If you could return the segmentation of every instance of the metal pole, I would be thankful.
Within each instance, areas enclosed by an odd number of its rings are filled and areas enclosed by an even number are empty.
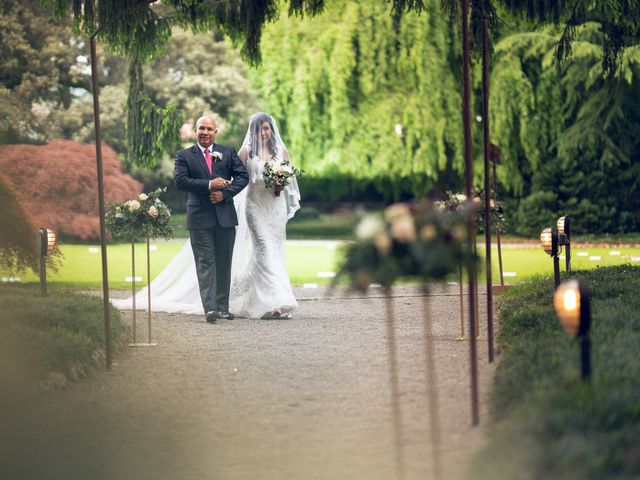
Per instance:
[[[41,292],[43,296],[47,295],[46,274],[46,257],[45,257],[41,255],[40,258],[40,276]]]
[[[468,25],[469,7],[469,0],[461,0],[462,38],[463,89],[463,120],[464,142],[465,182],[467,199],[472,199],[472,181],[473,177],[472,164],[471,113],[470,108],[471,95],[470,76],[470,51]],[[477,357],[476,338],[474,334],[476,330],[475,291],[476,265],[472,262],[468,266],[469,278],[469,315],[470,345],[471,392],[472,408],[472,422],[474,426],[479,424],[478,380],[477,375]],[[468,249],[472,252],[472,242],[475,225],[473,214],[468,218]]]
[[[131,287],[132,297],[132,331],[133,339],[132,346],[136,346],[137,342],[136,317],[136,284],[135,261],[135,242],[132,238],[131,245],[132,273]]]
[[[395,330],[395,322],[392,293],[390,288],[386,288],[385,294],[387,338],[389,358],[389,375],[391,386],[391,400],[393,413],[394,427],[394,442],[396,462],[396,477],[400,480],[405,480],[404,448],[402,437],[402,416],[400,403],[399,378],[397,359],[397,352]]]
[[[151,289],[150,282],[151,284],[150,261],[150,240],[148,235],[147,237],[147,246],[146,244],[147,252],[147,299],[148,300],[147,307],[147,312],[148,334],[148,343],[150,344],[152,343],[152,339],[151,316],[152,318],[151,309]]]
[[[103,302],[105,333],[105,345],[106,369],[110,371],[112,363],[112,344],[110,311],[108,277],[106,235],[105,220],[105,209],[101,144],[100,113],[98,94],[96,42],[94,36],[90,36],[90,43],[92,84],[92,89],[94,113],[96,156],[99,211],[102,269],[103,297]]]
[[[553,257],[554,273],[554,285],[556,289],[559,286],[560,282],[560,273],[559,258],[557,254]]]
[[[486,258],[485,267],[486,271],[487,307],[488,360],[490,364],[494,358],[493,333],[492,283],[491,252],[491,228],[490,205],[490,176],[489,159],[490,155],[489,120],[489,84],[490,80],[489,73],[489,46],[488,19],[484,18],[482,22],[483,51],[482,58],[483,114],[484,168],[484,194],[485,252]]]
[[[460,335],[458,340],[465,340],[464,319],[464,302],[463,283],[462,268],[459,264],[459,271],[458,269],[459,277],[459,288],[460,310]]]
[[[429,410],[429,423],[430,427],[433,458],[433,480],[439,480],[443,478],[442,458],[440,453],[441,445],[441,435],[439,403],[437,377],[435,357],[433,335],[432,321],[429,316],[428,285],[423,285],[423,327],[426,367],[425,372],[428,392]]]
[[[504,287],[503,262],[502,261],[501,246],[500,229],[499,225],[496,225],[496,236],[498,253],[500,280],[501,287]],[[496,165],[493,161],[493,196],[494,202],[497,206],[497,184]]]

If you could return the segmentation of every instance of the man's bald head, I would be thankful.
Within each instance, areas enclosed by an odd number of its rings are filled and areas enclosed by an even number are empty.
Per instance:
[[[216,120],[212,116],[206,115],[199,118],[196,123],[196,137],[199,144],[203,147],[207,148],[213,144],[218,131]]]

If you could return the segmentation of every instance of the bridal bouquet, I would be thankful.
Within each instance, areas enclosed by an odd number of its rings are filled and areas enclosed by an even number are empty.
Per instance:
[[[156,238],[160,237],[171,238],[172,232],[170,224],[171,212],[167,205],[159,199],[159,195],[167,189],[161,188],[149,193],[141,193],[137,199],[128,200],[119,204],[111,205],[109,211],[105,214],[106,226],[113,239],[132,241],[137,238],[144,237]]]
[[[284,187],[290,183],[292,177],[299,177],[303,175],[305,171],[294,167],[288,160],[284,159],[275,163],[265,162],[263,175],[266,188],[274,187],[274,194],[278,197]]]

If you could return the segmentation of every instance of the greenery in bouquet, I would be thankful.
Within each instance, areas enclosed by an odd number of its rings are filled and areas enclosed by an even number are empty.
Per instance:
[[[304,169],[299,169],[293,166],[287,159],[284,159],[275,163],[266,162],[265,165],[263,175],[266,188],[272,188],[278,186],[283,187],[289,184],[292,177],[300,177],[305,173]]]
[[[384,214],[369,214],[363,217],[355,231],[358,240],[346,246],[345,257],[336,277],[334,284],[341,278],[346,277],[350,280],[351,287],[364,292],[373,282],[389,288],[399,277],[414,277],[425,281],[440,280],[457,271],[460,265],[466,265],[477,260],[467,246],[467,218],[472,212],[471,208],[450,211],[439,208],[431,202],[425,201],[419,204],[401,203],[393,204],[385,209]]]
[[[172,237],[172,230],[170,224],[171,212],[167,205],[158,198],[167,188],[160,188],[150,193],[142,193],[135,199],[111,205],[105,216],[107,228],[113,239],[131,241],[136,239],[148,237],[153,238],[163,238],[167,239]]]
[[[504,212],[504,202],[496,202],[490,198],[490,221],[493,230],[499,228],[500,232],[505,232],[507,225]],[[476,191],[473,196],[472,203],[475,213],[475,223],[478,233],[485,233],[484,204],[484,191]],[[462,193],[455,193],[447,191],[447,198],[443,201],[435,203],[441,208],[452,211],[465,209],[467,196]]]

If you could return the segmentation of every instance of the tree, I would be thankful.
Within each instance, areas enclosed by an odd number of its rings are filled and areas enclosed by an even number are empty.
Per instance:
[[[37,272],[38,264],[38,258],[37,229],[32,219],[22,207],[12,190],[0,179],[0,204],[2,208],[0,212],[0,269],[12,272],[30,268]]]
[[[438,1],[428,2],[428,11],[420,15],[410,13],[394,20],[389,7],[380,2],[357,3],[336,0],[327,5],[323,13],[312,20],[283,17],[266,28],[263,41],[263,64],[256,70],[255,81],[270,112],[278,121],[294,159],[312,175],[331,179],[324,188],[347,188],[361,181],[362,187],[372,182],[391,199],[404,192],[421,195],[437,186],[446,190],[461,181],[463,167],[460,124],[461,101],[456,37],[449,27],[447,14],[440,9]]]
[[[639,98],[640,48],[632,47],[625,50],[620,75],[621,81],[614,89],[599,72],[606,40],[598,24],[590,23],[579,27],[574,44],[573,60],[557,71],[552,62],[558,35],[551,29],[527,33],[514,33],[506,36],[495,45],[495,62],[492,74],[491,124],[493,140],[501,146],[503,163],[499,170],[500,182],[509,194],[521,199],[514,224],[520,234],[537,234],[543,225],[552,222],[559,212],[573,215],[575,232],[636,232],[640,224],[640,202],[636,193],[640,183],[640,148],[635,140],[640,133]]]
[[[597,24],[603,38],[601,63],[604,74],[611,79],[618,75],[625,68],[623,58],[625,49],[640,44],[640,1],[634,0],[584,1],[580,0],[501,0],[503,4],[515,15],[531,20],[558,25],[564,25],[564,30],[558,41],[555,53],[556,59],[560,62],[570,57],[573,51],[573,43],[577,38],[580,25],[593,22]]]
[[[84,239],[94,239],[99,237],[99,217],[95,214],[98,210],[96,194],[97,182],[94,165],[95,146],[64,140],[55,140],[46,146],[24,145],[12,145],[0,146],[0,178],[14,194],[21,207],[36,225],[42,225],[53,230],[60,235]],[[141,190],[141,184],[121,172],[121,165],[114,151],[106,146],[103,156],[105,179],[104,177],[106,202],[119,202],[137,197]],[[25,162],[30,163],[29,174],[25,174]],[[0,210],[6,216],[4,204]]]
[[[164,53],[143,66],[144,75],[148,80],[145,87],[148,95],[155,102],[162,105],[173,103],[186,117],[193,127],[197,118],[204,113],[213,112],[219,117],[220,139],[228,144],[239,146],[243,139],[249,116],[257,110],[256,94],[249,84],[246,69],[237,53],[231,49],[220,33],[196,35],[176,28],[172,34],[172,42],[168,44]],[[108,84],[101,89],[101,129],[104,142],[113,148],[123,160],[127,158],[127,151],[125,125],[127,116],[123,108],[127,100],[127,89],[126,78],[111,76],[117,82]],[[83,96],[74,100],[69,108],[53,112],[50,118],[52,125],[49,137],[71,139],[85,143],[95,139],[92,97],[85,91]],[[138,170],[134,164],[128,166],[134,171]],[[113,57],[107,56],[110,61],[114,63]],[[171,156],[180,144],[170,152]]]
[[[44,9],[37,0],[4,0],[0,8],[0,143],[43,142],[45,134],[43,126],[50,111],[60,108],[67,108],[71,102],[72,88],[88,88],[88,79],[78,68],[76,57],[84,53],[83,46],[72,34],[69,24],[51,22],[50,17],[51,13]]]

